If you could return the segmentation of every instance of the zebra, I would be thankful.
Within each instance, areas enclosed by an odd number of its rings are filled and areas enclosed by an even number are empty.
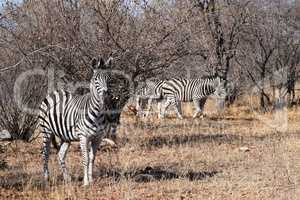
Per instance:
[[[109,101],[109,103],[108,105],[105,101],[106,108],[105,115],[105,120],[108,122],[109,128],[107,128],[107,132],[106,132],[103,140],[105,140],[112,144],[116,145],[117,133],[117,129],[120,124],[121,112],[120,108],[117,105],[118,102],[120,98],[116,96],[114,96],[110,95],[112,96],[106,98],[107,101]],[[54,148],[58,151],[59,151],[60,147],[61,146],[63,142],[58,136],[54,136],[51,141]]]
[[[52,138],[56,136],[61,139],[62,143],[59,149],[58,156],[59,164],[65,181],[71,181],[71,178],[68,173],[65,162],[65,158],[71,142],[75,141],[79,141],[82,154],[84,175],[84,185],[86,186],[93,182],[92,178],[93,166],[98,145],[104,135],[108,132],[109,126],[108,120],[105,116],[105,106],[104,101],[108,90],[107,83],[110,77],[109,73],[105,71],[110,64],[112,59],[110,57],[106,62],[102,59],[92,59],[93,75],[90,84],[90,92],[81,96],[74,96],[70,93],[63,90],[55,91],[47,96],[43,101],[39,109],[40,113],[38,117],[39,122],[39,126],[43,135],[43,157],[44,163],[43,167],[45,180],[49,180],[49,173],[48,166],[50,143]]]
[[[160,110],[160,100],[162,100],[162,87],[165,81],[163,80],[149,80],[151,81],[146,81],[145,85],[139,90],[138,91],[136,95],[136,105],[137,115],[141,115],[142,105],[141,107],[142,101],[143,100],[148,100],[148,102],[145,116],[147,117],[149,115],[151,108],[152,101],[155,100],[158,102],[158,110]]]
[[[224,85],[219,77],[210,77],[208,78],[187,79],[181,78],[174,78],[167,81],[163,84],[162,91],[162,95],[165,100],[159,115],[160,118],[164,118],[165,110],[171,105],[175,106],[175,110],[178,117],[182,120],[182,113],[181,109],[180,102],[189,102],[193,101],[196,108],[195,114],[194,112],[193,117],[195,119],[200,112],[202,114],[203,107],[209,95],[214,95],[219,101],[219,105],[223,104],[225,99],[226,93]]]

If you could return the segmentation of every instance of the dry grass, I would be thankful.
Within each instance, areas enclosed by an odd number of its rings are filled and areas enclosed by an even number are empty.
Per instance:
[[[152,115],[149,119],[143,120],[125,113],[122,118],[122,126],[119,131],[119,149],[114,152],[107,152],[101,151],[97,156],[95,173],[96,179],[94,184],[87,188],[82,187],[82,169],[80,163],[80,153],[77,145],[73,144],[67,157],[69,168],[74,181],[70,184],[65,185],[58,167],[54,150],[50,161],[51,179],[49,185],[43,184],[40,141],[36,140],[33,144],[14,142],[7,149],[6,159],[10,168],[0,172],[0,199],[160,199],[285,199],[299,199],[300,191],[300,128],[300,112],[296,109],[289,110],[282,114],[278,123],[274,113],[262,115],[241,104],[230,107],[220,115],[214,112],[212,103],[208,102],[206,107],[208,116],[204,119],[191,119],[192,111],[189,105],[184,105],[185,120],[176,120],[172,114],[165,120],[158,120],[156,115]],[[280,132],[269,124],[284,123],[284,116],[288,116],[288,126]],[[267,123],[259,119],[267,119],[272,120]]]

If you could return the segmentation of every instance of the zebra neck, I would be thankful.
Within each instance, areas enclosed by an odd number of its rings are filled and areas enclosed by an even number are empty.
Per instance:
[[[200,93],[201,97],[201,98],[205,96],[208,96],[214,93],[215,91],[214,83],[213,81],[215,80],[207,79],[196,79],[197,84],[199,87],[198,86],[196,90],[198,91],[197,94],[198,96]]]
[[[209,79],[207,83],[208,90],[207,90],[209,94],[209,95],[214,93],[215,91],[214,80],[213,79]]]
[[[100,116],[104,109],[104,104],[103,99],[99,98],[98,98],[94,95],[91,94],[88,107],[89,109],[87,110],[91,113],[93,113],[93,115]]]

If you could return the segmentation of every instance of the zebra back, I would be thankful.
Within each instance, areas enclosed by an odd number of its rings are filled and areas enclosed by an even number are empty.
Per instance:
[[[194,99],[200,99],[210,96],[208,95],[213,95],[219,98],[225,98],[226,93],[225,92],[224,86],[219,77],[214,77],[216,78],[199,78],[193,79],[177,78],[173,78],[165,82],[165,83],[162,88],[162,94],[164,98],[175,98],[178,100],[186,102],[192,101]]]

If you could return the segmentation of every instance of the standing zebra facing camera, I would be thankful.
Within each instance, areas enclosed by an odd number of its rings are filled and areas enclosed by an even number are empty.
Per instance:
[[[181,78],[174,78],[167,81],[163,84],[162,91],[162,95],[166,102],[163,103],[160,115],[160,119],[164,117],[165,112],[170,105],[175,106],[175,110],[178,117],[182,120],[181,102],[193,102],[196,108],[193,118],[196,118],[199,113],[202,114],[202,110],[208,96],[213,95],[217,98],[219,106],[223,105],[225,100],[226,95],[226,91],[224,85],[219,77],[212,77],[208,78],[187,79]]]
[[[92,181],[93,166],[97,149],[98,146],[110,126],[105,114],[105,106],[104,102],[107,91],[108,91],[107,82],[110,77],[107,71],[105,71],[109,66],[112,60],[110,57],[106,63],[102,59],[93,59],[92,64],[94,71],[90,84],[90,92],[82,96],[72,96],[72,94],[62,90],[54,92],[46,97],[40,106],[39,123],[43,137],[44,178],[48,181],[49,177],[48,162],[50,145],[52,137],[58,137],[62,142],[58,154],[58,160],[65,181],[70,181],[71,179],[68,173],[65,162],[65,157],[72,141],[79,141],[82,154],[84,174],[84,185],[89,185]]]
[[[157,101],[158,105],[158,110],[160,110],[160,102],[158,101],[162,100],[162,87],[165,81],[161,80],[148,80],[150,81],[146,81],[146,82],[141,89],[138,90],[136,94],[136,105],[137,115],[141,115],[142,111],[142,100],[148,100],[147,105],[145,117],[147,117],[149,114],[151,109],[152,101],[155,100]]]
[[[111,146],[114,147],[116,146],[117,134],[117,129],[120,124],[121,113],[121,109],[118,105],[120,98],[120,97],[109,94],[105,100],[105,109],[106,107],[105,116],[105,120],[108,124],[107,132],[105,134],[101,142],[102,142]],[[63,142],[58,136],[53,136],[51,141],[54,148],[58,151],[59,151],[61,146]],[[101,145],[103,143],[100,143],[100,147]]]

